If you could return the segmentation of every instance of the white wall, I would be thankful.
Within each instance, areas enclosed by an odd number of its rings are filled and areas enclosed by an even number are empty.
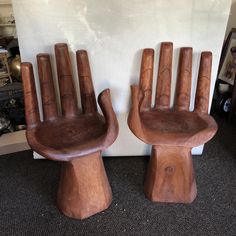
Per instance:
[[[22,60],[35,63],[35,55],[40,52],[46,52],[53,53],[53,45],[58,42],[67,42],[73,52],[78,49],[88,49],[95,88],[97,95],[103,88],[110,87],[112,94],[113,104],[120,123],[120,133],[116,143],[105,153],[109,155],[138,155],[147,154],[148,150],[147,146],[140,141],[129,131],[126,121],[127,113],[129,109],[130,93],[129,84],[138,83],[141,54],[141,48],[150,47],[157,49],[156,56],[162,41],[173,41],[175,49],[174,53],[175,61],[173,71],[175,77],[177,65],[176,60],[180,46],[190,46],[194,47],[193,70],[193,93],[196,86],[197,70],[201,50],[210,50],[214,54],[211,92],[212,96],[219,58],[229,12],[231,0],[157,0],[108,0],[69,0],[65,1],[51,0],[13,0],[13,4],[17,28]],[[202,148],[197,148],[194,153],[200,153]],[[174,90],[175,83],[172,83],[172,90]],[[190,107],[193,108],[193,99]],[[173,91],[172,92],[172,103],[173,101]]]

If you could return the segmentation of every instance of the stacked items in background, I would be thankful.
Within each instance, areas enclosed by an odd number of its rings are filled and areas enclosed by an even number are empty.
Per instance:
[[[25,129],[24,105],[23,98],[22,86],[20,73],[21,63],[18,43],[17,39],[7,36],[9,37],[0,37],[0,99],[0,136],[4,133],[12,132],[20,130]]]

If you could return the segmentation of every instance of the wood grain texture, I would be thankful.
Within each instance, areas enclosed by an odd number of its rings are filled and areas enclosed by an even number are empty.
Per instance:
[[[82,158],[77,158],[69,162],[64,163],[62,167],[61,176],[58,192],[58,198],[57,200],[59,208],[66,216],[77,219],[83,219],[102,211],[108,208],[111,203],[112,199],[112,194],[100,152],[97,152]]]
[[[67,117],[76,116],[78,112],[76,97],[73,80],[72,75],[72,71],[70,58],[67,44],[61,43],[59,43],[55,45],[55,53],[57,68],[57,72],[59,84],[61,102],[62,114]]]
[[[203,112],[204,113],[208,113],[209,101],[210,83],[211,77],[212,57],[212,53],[210,52],[203,52],[201,55],[200,65],[198,77],[197,89],[196,93],[195,102],[195,111]]]
[[[198,84],[196,94],[195,111],[190,113],[189,109],[191,90],[192,64],[192,48],[187,47],[180,50],[178,75],[176,87],[176,92],[174,108],[169,107],[171,81],[171,70],[173,45],[169,41],[161,44],[161,49],[159,65],[156,98],[156,105],[147,109],[141,109],[142,103],[142,85],[131,85],[131,106],[128,118],[128,123],[129,127],[136,137],[148,144],[153,145],[152,157],[148,168],[145,186],[145,191],[146,195],[149,199],[154,201],[175,202],[181,202],[185,203],[193,201],[196,195],[195,183],[190,152],[192,148],[203,144],[210,140],[215,134],[217,130],[217,125],[213,118],[207,112],[208,108],[212,57],[210,52],[203,52],[199,69]],[[166,173],[165,168],[170,163],[176,170],[171,177]]]
[[[171,87],[172,67],[173,48],[173,44],[171,42],[161,43],[160,59],[159,62],[158,75],[156,93],[156,97],[155,106],[158,110],[162,110],[169,109],[170,103],[170,93]]]
[[[84,113],[95,113],[97,112],[97,108],[95,95],[92,80],[90,68],[88,58],[87,52],[84,50],[79,50],[76,52],[77,62],[77,66],[79,78],[80,92],[82,108]]]
[[[97,213],[107,208],[111,201],[111,192],[101,158],[101,152],[111,145],[117,137],[118,133],[118,123],[112,106],[109,88],[100,93],[98,99],[103,115],[97,113],[96,103],[87,54],[85,51],[80,51],[77,55],[77,60],[82,91],[82,102],[84,102],[82,115],[78,113],[77,101],[72,78],[72,71],[68,48],[67,44],[55,44],[55,54],[57,65],[57,71],[59,83],[62,111],[62,115],[58,115],[49,54],[39,54],[37,57],[43,109],[43,122],[40,121],[32,65],[29,63],[22,63],[22,77],[24,90],[25,104],[25,112],[27,124],[26,136],[29,144],[32,149],[43,156],[49,159],[63,162],[63,168],[58,197],[58,202],[61,210],[67,215],[71,217],[81,219]],[[72,201],[70,197],[75,198]]]
[[[192,70],[192,48],[181,48],[180,53],[179,61],[178,74],[176,89],[175,105],[175,109],[179,111],[185,110],[189,110],[190,100],[191,90]]]
[[[191,203],[195,199],[197,192],[192,161],[191,150],[190,148],[173,146],[168,146],[168,148],[164,146],[153,146],[151,158],[149,162],[147,173],[144,185],[144,190],[145,194],[151,201],[158,202],[188,203]]]
[[[57,109],[55,92],[54,88],[52,72],[51,67],[50,58],[49,54],[39,54],[38,56],[37,54],[38,72],[39,76],[40,86],[42,98],[42,103],[44,119],[45,120],[47,121],[56,119],[58,115]]]
[[[25,110],[26,120],[28,128],[29,129],[30,129],[40,124],[40,120],[38,104],[36,91],[34,77],[32,64],[26,62],[21,64],[21,73],[24,78],[22,81],[23,83],[24,96]]]
[[[141,67],[140,76],[140,86],[142,93],[142,101],[140,106],[141,106],[140,110],[145,110],[150,109],[151,105],[152,91],[153,69],[154,57],[154,50],[152,49],[144,49],[142,57]]]

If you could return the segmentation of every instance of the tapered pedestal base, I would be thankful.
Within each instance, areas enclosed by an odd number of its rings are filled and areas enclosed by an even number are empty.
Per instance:
[[[73,218],[79,219],[83,219],[102,211],[109,207],[112,200],[112,194],[111,190],[104,167],[102,158],[99,152],[83,157],[77,158],[69,162],[63,163],[61,177],[58,192],[58,206],[61,211],[67,216]]]
[[[188,203],[190,203],[195,199],[197,191],[192,162],[191,149],[186,147],[166,146],[153,146],[152,151],[151,158],[148,166],[147,173],[144,186],[144,190],[146,197],[152,201],[159,202]]]

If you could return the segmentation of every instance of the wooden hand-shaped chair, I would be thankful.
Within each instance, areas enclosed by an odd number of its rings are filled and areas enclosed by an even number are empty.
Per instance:
[[[38,72],[40,82],[43,112],[43,121],[40,121],[39,112],[32,66],[29,62],[22,63],[22,78],[23,82],[27,127],[26,134],[28,142],[32,149],[50,160],[63,161],[61,177],[58,192],[58,205],[61,211],[67,216],[80,219],[88,217],[105,209],[110,205],[112,198],[111,190],[104,167],[101,155],[101,152],[114,142],[118,134],[118,123],[111,102],[109,89],[104,90],[98,97],[98,102],[104,115],[100,115],[97,110],[96,100],[93,87],[87,52],[82,50],[76,52],[77,63],[81,95],[82,113],[79,113],[77,105],[76,96],[73,84],[71,64],[68,51],[67,44],[55,44],[55,53],[59,85],[62,115],[58,113],[51,69],[50,58],[48,54],[37,54]]]
[[[210,87],[212,56],[211,52],[202,52],[201,57],[195,101],[195,107],[193,112],[189,111],[191,88],[192,66],[192,48],[181,48],[180,52],[177,83],[176,87],[174,107],[170,109],[170,95],[172,71],[172,61],[173,47],[172,43],[166,42],[161,45],[155,105],[151,108],[152,86],[153,72],[154,50],[150,49],[144,49],[142,59],[140,81],[139,86],[135,85],[131,86],[132,96],[132,104],[128,119],[128,124],[132,132],[140,139],[144,142],[152,145],[152,152],[147,171],[144,187],[145,194],[151,201],[186,203],[190,203],[195,199],[197,191],[192,162],[191,149],[207,142],[214,136],[217,130],[217,125],[212,117],[208,115],[209,91]]]

